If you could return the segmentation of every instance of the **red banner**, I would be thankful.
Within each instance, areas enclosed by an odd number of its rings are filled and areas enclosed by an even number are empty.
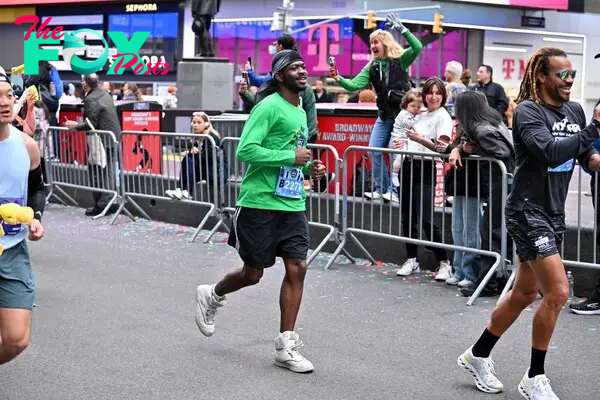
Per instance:
[[[318,126],[319,134],[318,143],[333,146],[337,151],[340,158],[343,158],[344,153],[349,146],[368,146],[371,132],[376,120],[376,116],[370,117],[360,117],[338,116],[318,116]],[[348,182],[348,194],[353,193],[353,177],[358,163],[359,169],[362,153],[355,151],[355,155],[351,155],[344,166],[348,172],[347,176]],[[333,172],[335,166],[335,162],[329,151],[326,160],[322,160],[326,165],[329,172]],[[334,193],[335,188],[330,185],[330,192]],[[370,164],[364,166],[370,170]],[[364,158],[368,160],[368,156]],[[343,186],[339,189],[343,190]]]
[[[161,140],[159,136],[150,136],[141,134],[137,135],[131,134],[122,135],[123,171],[136,171],[146,173],[155,173],[160,174],[162,169]],[[139,131],[160,132],[161,111],[122,111],[122,127],[123,131]]]
[[[62,163],[86,165],[87,140],[85,132],[60,131],[60,151],[59,158]],[[76,121],[79,123],[83,121],[83,115],[81,111],[65,111],[61,110],[59,116],[59,124],[61,125],[66,120]]]

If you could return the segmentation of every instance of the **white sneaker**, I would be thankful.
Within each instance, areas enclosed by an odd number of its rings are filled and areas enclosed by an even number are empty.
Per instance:
[[[221,297],[219,300],[214,292],[214,285],[198,285],[196,293],[196,312],[195,317],[196,323],[199,329],[205,336],[209,337],[213,335],[215,330],[215,324],[214,319],[219,308],[227,304],[227,300],[226,296]]]
[[[473,378],[478,389],[487,393],[499,393],[503,391],[503,385],[496,376],[493,359],[490,357],[485,358],[473,356],[472,347],[465,351],[457,360],[458,365],[469,373]]]
[[[363,193],[363,197],[364,197],[371,200],[379,200],[383,197],[382,196],[379,192],[365,192]]]
[[[559,398],[553,391],[549,380],[545,374],[539,375],[532,378],[528,378],[529,369],[528,369],[518,386],[519,393],[525,398],[529,400],[559,400]]]
[[[181,190],[182,189],[178,188],[174,190],[167,190],[166,189],[165,194],[172,199],[181,199]]]
[[[184,190],[182,191],[181,192],[181,197],[178,198],[181,200],[183,198],[187,200],[191,200],[192,198],[189,193],[188,190]]]
[[[303,345],[297,332],[287,331],[286,332],[280,333],[275,340],[276,353],[275,358],[275,365],[280,367],[289,369],[294,372],[303,373],[312,372],[314,368],[313,364],[299,353],[297,348]]]
[[[398,196],[392,192],[388,192],[384,194],[383,193],[382,197],[384,201],[388,202],[392,201],[393,202],[399,202]]]
[[[401,267],[397,272],[397,276],[409,276],[413,273],[421,272],[420,271],[420,266],[416,259],[417,258],[409,258]]]
[[[458,281],[458,286],[462,288],[470,286],[470,285],[474,282],[467,279],[464,279],[459,282]]]
[[[436,281],[444,282],[448,280],[448,279],[452,277],[452,268],[449,262],[447,261],[440,261],[438,269],[435,278]]]
[[[446,280],[446,284],[453,286],[455,286],[459,284],[459,279],[454,276],[452,276]]]

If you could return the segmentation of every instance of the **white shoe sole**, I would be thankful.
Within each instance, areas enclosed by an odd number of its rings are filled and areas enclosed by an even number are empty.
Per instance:
[[[518,386],[518,390],[521,395],[526,399],[531,400],[531,396],[528,394],[527,393],[521,381]]]
[[[279,367],[287,369],[293,372],[300,373],[309,373],[314,371],[314,367],[309,369],[305,369],[296,367],[292,365],[290,365],[284,362],[276,361],[275,360],[274,364]]]
[[[440,278],[439,279],[436,275],[435,280],[435,281],[440,282],[445,282],[448,278],[449,280],[449,277],[443,278],[444,279]]]
[[[577,310],[570,308],[570,311],[575,314],[582,315],[600,315],[600,310],[589,311]]]
[[[201,305],[200,304],[200,299],[202,296],[201,291],[202,285],[197,288],[195,297],[196,303],[196,308],[195,319],[197,326],[201,332],[204,336],[209,337],[213,335],[215,330],[214,325],[210,326],[205,323]]]
[[[481,379],[478,373],[474,367],[464,359],[464,354],[458,357],[457,362],[459,366],[470,374],[474,380],[477,388],[481,391],[487,393],[501,393],[504,389],[496,389],[488,387]]]

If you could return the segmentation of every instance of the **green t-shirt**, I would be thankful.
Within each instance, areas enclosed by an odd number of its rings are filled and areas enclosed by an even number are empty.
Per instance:
[[[241,184],[240,193],[237,200],[237,206],[244,207],[271,210],[290,211],[306,211],[306,196],[303,183],[304,175],[308,169],[309,163],[303,167],[294,167],[295,155],[295,149],[300,146],[306,147],[308,138],[306,113],[301,107],[292,105],[278,94],[274,93],[263,100],[253,108],[245,124],[236,154],[239,161],[250,164]],[[282,175],[286,177],[286,181],[282,183]]]

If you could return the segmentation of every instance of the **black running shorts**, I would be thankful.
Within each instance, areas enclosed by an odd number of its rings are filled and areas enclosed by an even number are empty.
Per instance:
[[[565,214],[549,214],[545,210],[525,204],[522,210],[513,210],[507,208],[505,212],[506,218],[506,227],[515,244],[517,254],[522,262],[531,261],[541,258],[545,258],[559,253],[559,248],[563,241],[564,234],[566,231]]]
[[[231,233],[229,237],[228,244],[235,247],[244,263],[250,267],[262,269],[274,266],[276,258],[306,260],[308,252],[309,241],[308,230],[308,221],[305,212],[291,212],[238,207],[234,215]]]

